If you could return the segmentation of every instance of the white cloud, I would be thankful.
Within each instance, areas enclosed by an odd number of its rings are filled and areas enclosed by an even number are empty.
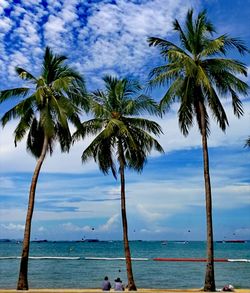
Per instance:
[[[92,48],[84,58],[84,64],[86,64],[87,70],[93,69],[110,68],[117,66],[120,72],[133,73],[140,70],[145,63],[145,56],[149,57],[153,54],[147,43],[147,37],[151,35],[164,36],[172,31],[172,21],[174,17],[182,18],[193,1],[185,1],[185,5],[182,1],[168,1],[167,6],[165,1],[158,0],[152,1],[147,1],[143,3],[135,3],[121,0],[116,2],[116,4],[100,3],[94,6],[91,14],[87,20],[87,26],[82,29],[79,34],[79,43],[83,40],[88,41],[83,46],[85,53],[88,46]]]
[[[104,232],[108,231],[109,232],[115,229],[116,228],[118,223],[119,223],[119,219],[118,218],[119,216],[120,215],[116,214],[112,216],[105,224],[100,226],[97,229],[97,233],[98,231],[100,232]]]
[[[156,226],[154,226],[149,229],[150,228],[143,228],[139,231],[142,233],[145,234],[154,235],[155,237],[155,234],[169,233],[173,232],[173,229],[166,227]]]
[[[15,72],[15,67],[18,66],[22,67],[27,69],[27,66],[29,66],[29,60],[27,56],[23,53],[19,51],[18,51],[14,53],[10,56],[8,67],[7,70],[8,70],[9,76],[10,78],[15,79],[17,75],[16,70]]]
[[[0,33],[6,33],[10,30],[12,23],[10,19],[6,17],[4,17],[0,19]]]
[[[250,227],[245,227],[247,228],[240,228],[235,230],[234,233],[236,235],[238,236],[236,237],[244,237],[245,239],[249,239],[250,235]]]
[[[10,224],[1,224],[1,227],[7,230],[23,231],[25,227],[24,225],[18,224],[8,223]]]
[[[142,204],[137,204],[136,208],[138,212],[142,217],[151,222],[151,221],[155,221],[162,218],[164,216],[161,214],[156,212],[152,212],[152,206],[151,204],[147,204],[148,207],[146,209],[145,206]]]
[[[121,0],[114,4],[102,1],[89,5],[78,0],[64,1],[49,1],[46,10],[41,1],[35,3],[31,0],[12,5],[11,13],[0,20],[4,23],[1,26],[5,34],[10,33],[9,37],[13,42],[18,43],[18,51],[23,52],[31,65],[34,72],[38,72],[37,66],[42,56],[33,54],[37,48],[44,50],[44,45],[48,45],[58,52],[69,55],[72,63],[82,63],[81,72],[91,74],[86,78],[94,84],[97,69],[100,74],[106,71],[112,71],[117,68],[116,72],[123,75],[142,73],[146,59],[153,55],[153,51],[148,45],[146,39],[148,35],[166,35],[172,32],[172,21],[174,17],[183,18],[188,8],[194,4],[199,5],[197,0],[179,1],[172,1],[152,0],[138,3]],[[17,50],[12,50],[9,44],[3,42],[2,57],[5,61],[5,66],[9,68],[9,59],[15,58],[14,54]],[[83,8],[87,11],[84,19],[82,15]],[[43,44],[44,39],[46,44]]]
[[[80,227],[69,222],[67,223],[62,224],[62,225],[64,229],[64,230],[74,232],[91,232],[92,230],[93,229],[89,226],[86,226]]]
[[[50,38],[53,39],[56,37],[57,37],[57,35],[66,31],[66,28],[64,26],[64,20],[53,15],[51,16],[50,16],[48,21],[45,25],[46,35],[47,33],[47,37],[50,41]]]
[[[5,9],[11,4],[12,0],[6,1],[8,0],[0,0],[0,15],[4,12],[4,8]]]
[[[7,223],[12,220],[15,219],[15,221],[24,223],[26,215],[26,211],[25,209],[21,209],[15,208],[12,207],[12,208],[5,209],[1,208],[0,219],[2,223]],[[8,227],[8,224],[4,224],[7,225]]]
[[[119,215],[117,213],[109,218],[105,224],[99,226],[94,228],[88,225],[83,226],[79,226],[71,223],[72,222],[69,222],[62,224],[64,230],[72,232],[92,232],[94,231],[95,233],[100,232],[100,233],[114,231],[114,230],[117,226],[118,220]]]
[[[36,230],[39,232],[43,232],[47,230],[47,229],[42,226],[41,226]]]
[[[15,185],[13,179],[9,177],[1,176],[0,177],[0,185],[2,189],[6,189],[4,188],[8,189],[13,188]]]

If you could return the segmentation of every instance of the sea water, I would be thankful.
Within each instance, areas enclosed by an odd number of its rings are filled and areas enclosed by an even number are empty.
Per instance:
[[[101,241],[97,242],[31,242],[30,251],[29,269],[29,284],[30,288],[100,288],[103,278],[107,275],[113,284],[115,278],[120,277],[126,286],[127,281],[125,260],[113,259],[124,257],[123,244],[121,241]],[[206,258],[206,242],[187,242],[169,241],[165,243],[158,241],[130,241],[131,253],[133,258],[141,258],[145,260],[136,260],[132,262],[135,282],[138,288],[201,288],[204,284],[204,279],[206,266],[206,262],[166,262],[154,261],[153,258]],[[22,243],[13,242],[0,242],[0,288],[15,288],[18,277]],[[233,284],[237,288],[250,288],[250,262],[217,262],[215,265],[216,286],[219,288],[228,283]],[[250,260],[250,242],[243,243],[215,243],[215,258],[238,259]],[[110,258],[112,260],[96,259],[85,259],[88,258]]]

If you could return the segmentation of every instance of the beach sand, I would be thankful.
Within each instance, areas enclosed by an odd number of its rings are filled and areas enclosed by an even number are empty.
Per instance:
[[[0,289],[0,293],[28,292],[31,293],[103,293],[103,291],[99,289],[30,289],[27,291],[23,291],[12,289]],[[180,293],[201,292],[205,292],[201,290],[203,289],[139,289],[136,291],[124,291],[127,292],[148,293],[176,293]],[[250,293],[250,289],[235,289],[234,292],[241,293]],[[113,290],[109,291],[112,292],[116,292]]]

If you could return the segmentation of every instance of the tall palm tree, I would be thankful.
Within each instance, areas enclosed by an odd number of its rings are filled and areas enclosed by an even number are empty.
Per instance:
[[[243,113],[243,109],[238,94],[247,95],[248,85],[238,78],[237,74],[247,75],[247,69],[245,65],[236,60],[223,57],[229,49],[237,49],[241,54],[245,53],[247,49],[243,42],[236,38],[232,38],[225,34],[215,38],[212,37],[215,30],[213,25],[207,18],[206,11],[200,12],[195,20],[193,18],[193,10],[189,10],[186,17],[185,27],[183,29],[177,19],[173,23],[173,28],[178,33],[180,40],[180,47],[170,41],[155,37],[148,38],[149,45],[159,47],[162,57],[169,62],[152,70],[150,85],[154,86],[158,85],[162,86],[167,85],[169,86],[161,102],[162,109],[166,109],[175,101],[180,103],[178,114],[180,128],[183,134],[187,136],[195,118],[196,118],[202,139],[204,170],[207,226],[207,264],[204,289],[206,291],[215,291],[214,268],[213,233],[212,218],[212,201],[209,168],[209,159],[208,154],[207,139],[210,133],[208,108],[221,129],[225,131],[228,124],[228,120],[225,111],[219,97],[231,95],[234,114],[239,118]]]
[[[151,99],[143,95],[137,95],[141,89],[138,83],[125,79],[119,79],[108,76],[104,77],[105,87],[104,91],[98,90],[92,94],[92,110],[95,118],[83,123],[84,132],[79,131],[74,135],[79,138],[87,133],[98,134],[84,151],[82,155],[82,161],[84,162],[93,157],[98,164],[101,171],[106,174],[111,170],[115,178],[117,177],[116,162],[119,167],[121,193],[121,207],[124,248],[126,260],[126,265],[129,290],[136,290],[136,287],[133,276],[129,243],[128,236],[128,229],[126,211],[125,188],[125,170],[127,167],[135,170],[139,172],[143,169],[147,156],[153,148],[162,153],[163,150],[159,143],[149,134],[159,135],[161,132],[161,128],[156,122],[138,117],[144,112],[153,113],[157,108],[156,103]]]
[[[5,113],[1,119],[3,127],[12,119],[18,119],[19,121],[14,132],[14,138],[15,145],[27,135],[27,149],[37,160],[30,187],[29,198],[25,227],[19,277],[17,287],[18,290],[28,290],[28,263],[32,216],[34,207],[36,187],[40,170],[47,153],[52,154],[54,144],[58,141],[63,152],[69,151],[71,140],[71,135],[69,127],[69,122],[73,123],[76,127],[81,127],[79,115],[81,107],[87,109],[88,105],[87,99],[85,97],[85,84],[83,78],[75,71],[65,64],[66,56],[54,55],[51,50],[47,46],[44,56],[41,75],[37,78],[24,69],[17,67],[16,71],[20,78],[30,83],[27,87],[22,87],[4,90],[0,95],[0,103],[15,98],[20,98],[16,105]]]

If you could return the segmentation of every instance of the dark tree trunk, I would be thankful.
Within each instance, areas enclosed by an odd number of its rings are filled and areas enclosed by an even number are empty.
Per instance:
[[[37,162],[33,175],[30,187],[29,198],[28,208],[27,211],[25,227],[23,243],[22,251],[22,255],[20,265],[19,277],[17,286],[17,290],[27,290],[29,289],[28,282],[28,261],[29,253],[30,239],[31,229],[32,217],[34,208],[35,196],[36,187],[40,170],[47,152],[48,144],[48,140],[45,136],[41,154],[37,161]]]
[[[206,273],[205,278],[204,291],[212,291],[212,292],[216,291],[214,272],[214,257],[213,234],[212,211],[212,200],[211,187],[209,169],[209,160],[207,142],[207,137],[204,106],[202,103],[199,103],[199,107],[201,116],[201,126],[202,140],[203,154],[204,172],[205,188],[206,208],[206,212],[207,234],[207,262]]]
[[[132,269],[131,257],[129,244],[128,235],[127,219],[126,212],[125,190],[125,181],[124,168],[124,164],[120,162],[120,170],[121,190],[121,210],[122,216],[123,234],[124,248],[125,252],[126,264],[127,273],[128,285],[128,290],[131,291],[136,291],[137,289],[134,281]]]

